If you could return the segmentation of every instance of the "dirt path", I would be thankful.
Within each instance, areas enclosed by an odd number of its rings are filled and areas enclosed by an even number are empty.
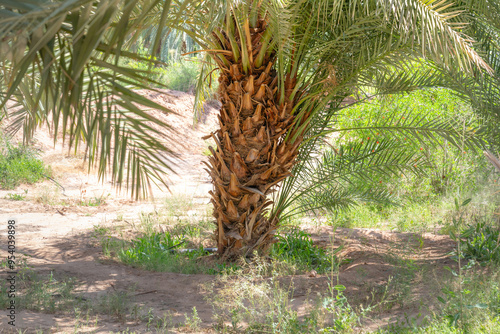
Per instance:
[[[166,311],[173,316],[174,323],[182,323],[185,319],[184,314],[190,314],[193,306],[197,307],[200,317],[206,322],[210,322],[211,316],[210,307],[204,303],[203,296],[199,290],[199,285],[214,277],[206,275],[186,275],[170,273],[155,273],[136,269],[113,262],[104,262],[100,260],[102,255],[101,248],[92,243],[91,231],[87,228],[91,220],[84,220],[80,217],[62,219],[55,215],[44,217],[53,221],[49,224],[40,226],[38,231],[33,233],[31,240],[37,239],[36,245],[23,247],[23,251],[29,256],[29,262],[36,272],[51,272],[69,277],[75,277],[82,283],[78,289],[79,294],[86,299],[95,300],[107,293],[132,291],[133,303],[146,306],[146,310],[153,308],[155,315],[161,318]],[[32,313],[29,318],[23,317],[25,328],[35,328],[40,324],[52,321],[51,327],[55,326],[65,330],[71,329],[75,324],[66,329],[69,319],[62,319],[58,321],[50,315]],[[136,323],[124,323],[108,324],[99,320],[99,326],[91,330],[123,330],[127,329],[145,331],[145,324],[140,322]],[[52,234],[54,223],[69,233],[62,232],[61,235],[48,238],[39,236]],[[20,216],[19,221],[29,221],[29,217]],[[20,235],[28,236],[29,233],[20,230]],[[70,232],[68,224],[72,225]]]
[[[170,316],[172,324],[182,324],[195,306],[202,321],[203,332],[211,331],[214,324],[212,306],[205,301],[206,292],[202,292],[201,285],[215,279],[215,276],[148,272],[103,259],[101,247],[93,239],[95,226],[112,226],[118,220],[136,220],[140,212],[151,212],[161,209],[170,194],[156,189],[154,201],[137,203],[129,200],[125,194],[116,194],[109,183],[99,183],[95,175],[85,173],[80,156],[68,156],[60,146],[53,147],[49,133],[41,131],[37,134],[37,145],[43,152],[43,160],[51,166],[56,179],[64,188],[63,192],[49,180],[33,186],[22,186],[13,191],[0,190],[0,211],[1,245],[6,245],[6,222],[9,217],[17,218],[17,252],[24,255],[30,268],[39,274],[52,274],[56,277],[75,277],[79,283],[77,293],[85,299],[96,300],[105,295],[122,291],[130,293],[131,303],[159,318]],[[421,300],[434,298],[425,281],[444,274],[444,265],[454,266],[447,255],[454,247],[447,237],[432,234],[414,235],[364,229],[339,229],[334,232],[330,227],[303,226],[312,235],[317,244],[327,247],[334,236],[334,247],[344,245],[339,257],[346,260],[338,275],[339,283],[347,287],[346,293],[352,303],[368,305],[371,297],[379,298],[386,291],[396,285],[411,282],[402,298],[378,312],[376,320],[366,320],[366,329],[373,329],[404,313],[421,311],[415,306]],[[178,115],[163,115],[165,121],[175,126],[188,140],[175,147],[180,156],[175,167],[177,174],[170,178],[171,193],[191,194],[198,203],[207,203],[210,186],[201,162],[205,157],[202,153],[207,144],[201,138],[215,127],[215,108],[208,108],[206,122],[193,129],[191,111],[192,95],[172,91],[169,97],[159,95],[149,96],[175,109]],[[78,319],[71,313],[48,314],[30,311],[21,311],[18,316],[18,329],[34,334],[39,328],[45,333],[105,333],[129,330],[139,333],[153,332],[144,320],[121,320],[109,315]],[[295,288],[293,305],[299,310],[310,296],[327,290],[333,279],[327,275],[306,274],[282,278],[292,282]],[[94,207],[78,205],[79,200],[100,200],[105,204]],[[0,312],[0,333],[8,332],[6,312]],[[27,194],[24,202],[5,199],[8,193]],[[6,258],[6,247],[1,247],[0,256]],[[174,331],[184,331],[182,327]]]

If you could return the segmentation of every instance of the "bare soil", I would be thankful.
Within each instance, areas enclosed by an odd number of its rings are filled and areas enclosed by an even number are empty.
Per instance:
[[[192,111],[193,95],[168,90],[163,94],[145,91],[145,95],[171,108],[176,114],[164,114],[157,111],[150,111],[177,130],[179,140],[172,148],[178,155],[170,181],[170,192],[156,188],[154,200],[139,202],[130,201],[125,193],[117,193],[108,182],[100,182],[94,173],[87,173],[82,153],[70,154],[58,144],[54,146],[49,132],[45,127],[36,133],[35,145],[41,152],[42,158],[52,169],[54,176],[64,190],[48,180],[31,186],[23,185],[14,190],[0,190],[0,220],[1,224],[0,255],[3,260],[6,256],[6,233],[7,219],[14,216],[17,220],[16,241],[18,255],[24,254],[30,268],[41,274],[53,273],[54,277],[75,277],[79,283],[77,292],[82,298],[93,299],[114,292],[133,290],[131,302],[161,318],[168,313],[178,328],[169,332],[184,332],[189,330],[182,325],[195,306],[202,321],[202,332],[215,332],[212,306],[205,301],[207,292],[201,286],[217,278],[211,275],[191,275],[151,272],[129,267],[103,257],[102,249],[93,238],[94,226],[111,226],[138,219],[139,212],[151,212],[160,208],[171,194],[190,194],[201,204],[208,204],[208,191],[211,187],[202,163],[207,144],[201,137],[215,130],[217,110],[208,105],[201,123],[194,125]],[[369,318],[364,320],[363,331],[373,330],[409,315],[428,314],[436,303],[435,293],[439,286],[431,283],[441,281],[449,273],[443,267],[456,265],[447,255],[455,246],[448,237],[433,233],[415,234],[366,229],[331,228],[306,223],[302,228],[310,233],[317,244],[326,247],[344,245],[339,257],[345,260],[334,283],[347,286],[346,294],[352,305],[378,305]],[[76,318],[71,310],[50,314],[21,310],[16,317],[16,329],[31,334],[43,329],[43,333],[106,333],[129,330],[141,333],[153,332],[144,320],[125,320],[109,315],[92,316],[87,322]],[[283,281],[292,281],[295,288],[293,305],[301,312],[301,305],[318,293],[325,293],[332,282],[332,276],[308,273],[301,275],[283,277]],[[11,333],[6,311],[0,311],[0,333]],[[25,201],[6,200],[7,193],[26,194],[25,189],[27,193]],[[102,199],[103,204],[95,207],[78,205],[81,201]]]

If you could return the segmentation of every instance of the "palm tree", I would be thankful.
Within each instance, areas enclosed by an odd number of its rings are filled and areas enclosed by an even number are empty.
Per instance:
[[[323,136],[329,133],[332,119],[345,105],[346,97],[354,95],[358,101],[369,95],[396,92],[409,89],[405,82],[425,84],[426,73],[413,66],[425,60],[444,68],[457,65],[468,73],[478,68],[490,69],[474,50],[468,38],[460,32],[459,17],[449,1],[427,0],[210,0],[186,1],[132,0],[74,1],[70,0],[17,2],[1,1],[0,39],[7,54],[2,60],[2,107],[15,100],[21,109],[9,114],[15,129],[23,126],[27,138],[42,121],[54,125],[55,134],[60,129],[71,147],[76,147],[82,139],[89,155],[89,166],[97,166],[102,177],[109,168],[116,184],[127,183],[135,195],[147,191],[150,181],[164,183],[162,171],[168,168],[164,132],[149,124],[153,123],[168,127],[142,111],[137,105],[161,108],[132,91],[131,86],[145,87],[148,73],[133,71],[119,64],[121,56],[150,61],[126,50],[139,34],[154,24],[160,32],[164,26],[183,31],[205,50],[207,57],[201,80],[217,67],[219,73],[221,110],[219,117],[220,129],[211,135],[216,145],[209,160],[208,168],[214,184],[212,196],[219,254],[228,257],[251,254],[255,250],[264,251],[274,240],[273,236],[287,204],[287,193],[301,172]],[[280,196],[274,203],[269,197],[283,181]],[[154,55],[161,43],[162,38],[158,33],[151,49]]]
[[[446,66],[454,61],[467,71],[477,67],[490,68],[473,49],[468,38],[457,29],[458,14],[447,9],[448,1],[391,1],[387,0],[355,1],[326,0],[316,1],[297,0],[221,1],[200,1],[188,6],[184,24],[193,28],[186,31],[208,54],[206,73],[217,67],[220,73],[219,84],[221,108],[219,118],[220,129],[211,135],[216,145],[207,165],[214,184],[211,194],[216,222],[216,237],[219,254],[225,257],[247,256],[255,250],[266,250],[274,240],[273,236],[285,207],[283,197],[269,210],[273,202],[269,197],[285,179],[293,183],[292,175],[301,171],[302,162],[310,160],[310,154],[347,97],[368,90],[370,94],[401,91],[401,87],[387,78],[399,69],[424,59]]]

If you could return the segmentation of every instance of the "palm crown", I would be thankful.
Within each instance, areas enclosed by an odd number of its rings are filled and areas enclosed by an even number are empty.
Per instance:
[[[220,72],[220,97],[222,104],[219,120],[221,128],[213,135],[216,145],[208,166],[216,189],[211,193],[217,225],[216,236],[220,253],[230,256],[250,253],[255,249],[265,249],[273,240],[273,232],[277,227],[287,201],[287,183],[295,182],[297,177],[288,180],[270,215],[265,212],[272,203],[268,195],[276,190],[276,185],[292,175],[300,173],[304,166],[297,161],[308,161],[312,150],[347,96],[369,88],[371,93],[400,91],[401,87],[390,80],[384,80],[403,63],[415,62],[422,58],[444,67],[450,66],[452,62],[467,70],[477,67],[490,68],[473,49],[468,38],[454,28],[458,14],[448,9],[448,3],[429,1],[372,1],[364,2],[346,1],[223,1],[197,2],[187,7],[185,24],[195,29],[186,30],[201,45]]]

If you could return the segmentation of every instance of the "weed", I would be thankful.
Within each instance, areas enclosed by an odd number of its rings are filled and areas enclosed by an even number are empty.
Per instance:
[[[27,190],[25,190],[25,194],[20,194],[6,193],[8,194],[4,197],[7,199],[15,201],[21,201],[25,200],[27,192]]]
[[[182,61],[180,62],[172,62],[167,66],[163,66],[155,67],[152,72],[151,78],[161,83],[169,89],[187,92],[192,92],[196,84],[200,68],[200,63],[196,61]],[[148,65],[143,63],[144,62],[130,60],[127,65],[133,69],[148,70]],[[215,86],[212,91],[213,92],[217,91],[216,90]]]
[[[186,194],[177,194],[168,197],[165,201],[164,209],[165,209],[167,217],[178,217],[185,216],[188,211],[194,209],[194,204],[193,197]]]
[[[166,271],[186,273],[193,273],[206,272],[207,268],[199,265],[195,260],[199,257],[207,254],[202,247],[193,251],[183,253],[175,252],[174,249],[184,243],[182,236],[175,236],[167,232],[164,233],[154,233],[150,235],[146,235],[132,242],[131,246],[127,248],[123,248],[118,251],[118,258],[126,264],[141,267],[148,270],[159,271]]]
[[[420,328],[416,328],[410,332],[423,333],[500,333],[500,302],[499,295],[500,285],[498,269],[486,275],[474,271],[474,263],[470,262],[461,268],[460,272],[453,272],[452,281],[456,284],[451,284],[444,287],[442,291],[443,295],[438,297],[443,307],[442,312],[436,313],[429,323],[425,324]]]
[[[203,287],[210,293],[206,298],[214,310],[214,318],[219,332],[276,333],[349,333],[359,322],[360,316],[354,311],[343,292],[346,288],[341,285],[329,285],[329,296],[319,295],[315,305],[310,299],[306,299],[301,307],[310,312],[301,319],[291,304],[294,297],[294,287],[292,281],[282,280],[279,272],[273,270],[273,264],[261,259],[255,259],[253,266],[240,269],[237,275],[220,275],[216,281],[208,283]],[[272,277],[266,277],[261,274],[271,272]],[[361,309],[363,314],[370,310]]]
[[[43,312],[44,313],[54,313],[57,311],[64,311],[72,308],[79,303],[75,298],[73,292],[77,285],[76,279],[72,278],[54,276],[53,272],[47,275],[40,274],[34,271],[28,266],[26,260],[18,262],[18,275],[16,283],[19,292],[16,296],[16,303],[20,310],[24,309]],[[4,279],[0,284],[0,288],[2,292],[0,298],[0,307],[6,307],[9,302],[7,295],[7,284]]]
[[[148,235],[152,234],[156,232],[156,227],[163,223],[163,222],[159,213],[157,212],[153,212],[149,213],[141,212],[139,215],[141,226],[145,234]]]
[[[212,283],[206,287],[209,291],[218,291],[208,296],[208,301],[213,305],[215,319],[218,325],[218,330],[222,331],[226,330],[225,322],[230,321],[233,330],[237,330],[244,326],[247,332],[298,333],[307,332],[305,325],[298,320],[298,314],[290,307],[290,299],[294,289],[281,286],[277,279],[273,278],[268,279],[264,279],[253,272],[246,275],[241,275],[236,279],[230,279],[228,275],[220,277],[217,283]],[[217,290],[212,290],[215,284],[223,287]]]
[[[196,85],[197,78],[199,71],[199,63],[192,61],[183,61],[179,63],[174,63],[167,67],[164,74],[163,78],[167,87],[170,89],[182,91],[187,92],[193,92]]]
[[[354,326],[357,325],[359,317],[352,308],[343,292],[346,288],[342,285],[337,285],[333,286],[329,284],[330,296],[323,299],[322,302],[322,307],[332,318],[333,325],[323,328],[321,332],[328,333],[332,332],[335,333],[339,333],[353,330]]]
[[[478,222],[474,225],[468,225],[466,229],[460,234],[461,250],[463,256],[467,259],[473,259],[483,264],[490,263],[500,264],[500,228],[490,225],[483,221],[484,222]]]
[[[201,320],[198,315],[198,313],[196,307],[193,307],[191,316],[187,316],[189,315],[185,314],[186,321],[185,319],[185,325],[191,330],[197,331],[200,328]]]
[[[203,248],[201,241],[205,241],[211,234],[212,223],[201,221],[196,224],[181,220],[173,227],[165,226],[165,215],[157,211],[149,213],[141,212],[140,216],[141,224],[132,224],[140,236],[129,241],[123,239],[123,236],[117,237],[111,235],[112,231],[107,228],[98,225],[94,227],[93,237],[98,239],[102,247],[105,256],[117,257],[121,261],[126,264],[142,268],[147,270],[177,272],[188,274],[197,273],[210,273],[215,274],[225,269],[223,265],[214,264],[206,266],[199,262],[199,258],[208,254]],[[190,250],[188,251],[175,251],[181,246]]]
[[[105,204],[105,199],[111,195],[109,193],[106,197],[102,194],[101,196],[94,196],[93,198],[87,199],[82,199],[81,198],[78,204],[82,206],[97,207]]]
[[[133,262],[141,262],[151,260],[152,258],[171,253],[170,250],[172,250],[183,243],[184,241],[171,235],[172,234],[165,232],[167,233],[154,233],[150,235],[147,235],[133,242],[133,246],[127,250],[121,253],[122,260]]]
[[[110,230],[108,227],[102,226],[98,224],[99,225],[94,225],[93,236],[93,237],[100,238],[104,237],[109,234]]]
[[[469,225],[465,232],[458,236],[453,232],[461,230],[464,223],[465,207],[472,201],[468,199],[461,204],[455,199],[456,215],[453,219],[453,228],[450,232],[450,236],[456,243],[456,249],[452,254],[458,265],[458,271],[448,267],[444,267],[452,273],[452,283],[442,288],[443,295],[436,298],[443,304],[443,310],[440,321],[446,321],[450,329],[456,329],[460,332],[497,332],[495,331],[482,331],[491,325],[492,317],[500,317],[498,293],[499,289],[498,272],[491,272],[486,275],[476,272],[476,259],[495,263],[492,250],[486,241],[490,238],[485,236],[485,231],[490,231],[482,222],[474,226]],[[487,232],[486,235],[492,235],[494,240],[497,235]],[[500,323],[492,327],[499,329]],[[462,261],[467,256],[469,261]]]
[[[36,193],[35,197],[35,201],[38,203],[46,205],[55,205],[60,204],[59,198],[59,194],[60,194],[59,188],[55,187],[44,186]]]
[[[146,322],[146,327],[149,331],[154,328],[156,333],[169,333],[168,329],[175,326],[172,319],[172,313],[170,312],[164,313],[163,317],[155,316],[153,308],[149,308],[148,312],[142,315],[142,321]]]
[[[210,145],[205,141],[206,146],[203,150],[202,153],[203,155],[208,157],[212,155],[212,154],[209,148]]]
[[[42,161],[38,159],[37,154],[33,149],[23,146],[14,147],[9,142],[4,142],[2,146],[0,146],[0,188],[7,189],[14,189],[22,183],[32,184],[39,181],[46,174],[51,174],[50,170],[45,167]]]
[[[96,305],[95,310],[96,311],[103,314],[107,314],[115,316],[120,319],[124,319],[126,315],[130,312],[132,308],[130,298],[130,293],[125,291],[114,291],[103,296],[98,300]]]

